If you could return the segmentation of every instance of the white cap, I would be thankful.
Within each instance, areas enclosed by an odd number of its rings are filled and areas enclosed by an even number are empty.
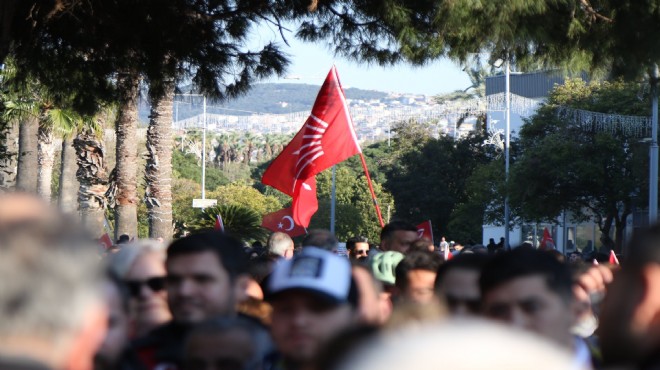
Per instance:
[[[269,301],[274,295],[291,290],[304,290],[323,295],[336,303],[348,302],[351,285],[351,268],[349,260],[328,251],[314,247],[304,247],[301,253],[288,260],[282,260],[275,265],[274,270],[267,282],[266,297]]]

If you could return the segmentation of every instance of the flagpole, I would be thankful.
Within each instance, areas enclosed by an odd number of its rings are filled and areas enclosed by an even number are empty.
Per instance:
[[[364,156],[362,152],[360,152],[360,157],[361,161],[367,180],[373,203],[375,207],[378,218],[381,228],[385,227],[382,216],[380,208],[375,194],[370,176]]]
[[[336,166],[332,166],[332,175],[331,198],[330,221],[330,232],[334,234],[335,232],[335,219],[336,191]]]

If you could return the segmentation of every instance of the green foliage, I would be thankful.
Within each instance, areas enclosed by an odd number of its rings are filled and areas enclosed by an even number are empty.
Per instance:
[[[605,238],[604,243],[611,243],[608,236],[613,223],[617,230],[616,242],[621,243],[626,219],[636,204],[644,204],[648,188],[647,172],[648,164],[648,148],[639,142],[638,138],[581,128],[574,122],[560,119],[557,114],[558,104],[601,112],[643,116],[648,114],[648,96],[639,84],[630,84],[619,82],[593,82],[589,84],[574,79],[565,85],[556,87],[548,101],[529,121],[521,130],[519,144],[520,150],[511,169],[511,176],[508,191],[512,205],[523,219],[533,221],[552,221],[564,210],[571,211],[577,220],[595,219]]]
[[[197,160],[193,154],[184,154],[177,150],[173,150],[173,173],[175,178],[189,179],[201,184],[201,165]],[[229,181],[225,176],[222,171],[207,164],[205,178],[207,189],[213,189],[229,183]]]
[[[276,197],[263,194],[253,187],[245,185],[233,184],[228,185],[220,186],[213,191],[207,193],[207,198],[212,199],[217,199],[219,205],[234,205],[248,208],[256,212],[257,214],[262,215],[282,209],[284,207]]]
[[[356,173],[349,167],[347,162],[336,165],[336,201],[335,234],[339,239],[344,241],[352,236],[361,235],[368,237],[371,241],[379,241],[380,227],[366,179],[363,173]],[[317,175],[317,194],[319,201],[319,210],[312,218],[309,228],[317,228],[330,229],[330,208],[332,177],[332,168]],[[388,207],[393,208],[392,196],[374,181],[374,190],[380,206],[385,212]]]
[[[226,232],[247,243],[252,243],[256,241],[265,242],[268,235],[268,231],[261,227],[262,217],[255,211],[249,208],[233,204],[220,204],[218,206],[207,208],[196,217],[189,227],[193,231],[212,230],[215,225],[217,214],[221,215]]]

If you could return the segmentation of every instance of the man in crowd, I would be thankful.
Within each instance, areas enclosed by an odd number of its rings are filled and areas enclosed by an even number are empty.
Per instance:
[[[395,282],[398,292],[400,298],[404,301],[422,304],[431,302],[434,298],[434,284],[436,277],[436,273],[442,262],[441,258],[438,254],[427,251],[415,251],[407,254],[405,258],[396,266],[396,278]]]
[[[355,236],[348,239],[346,245],[347,251],[351,260],[356,260],[366,258],[368,255],[370,248],[367,237],[362,236]]]
[[[0,291],[0,368],[18,370],[91,370],[93,357],[105,335],[108,316],[102,296],[103,277],[98,265],[95,246],[77,238],[70,230],[71,226],[61,223],[65,218],[33,196],[18,194],[0,195],[0,279],[2,287]]]
[[[481,297],[479,287],[479,278],[482,268],[489,260],[488,255],[471,253],[460,254],[441,265],[437,271],[435,283],[435,290],[438,297],[443,298],[452,314],[460,316],[471,315],[476,315],[480,313],[481,303]]]
[[[339,254],[339,244],[337,239],[333,233],[328,230],[322,229],[314,229],[309,231],[305,237],[302,242],[302,247],[315,247],[329,251],[335,254]]]
[[[495,255],[483,269],[479,281],[483,304],[482,308],[485,316],[519,328],[534,332],[549,339],[573,352],[577,363],[588,366],[592,363],[589,350],[584,341],[572,335],[571,329],[576,319],[579,309],[573,298],[573,282],[568,266],[560,262],[549,253],[527,248],[518,248],[511,251]]]
[[[293,257],[294,247],[294,242],[288,234],[281,232],[274,232],[269,236],[267,243],[268,253],[270,257],[276,258],[280,258],[289,259]]]
[[[274,361],[276,369],[303,369],[311,367],[315,357],[326,343],[336,334],[356,322],[357,290],[351,275],[351,267],[349,261],[328,251],[313,247],[305,247],[302,252],[291,260],[283,261],[276,266],[266,285],[266,298],[273,306],[271,330],[272,336],[281,357]]]
[[[654,369],[660,368],[660,307],[660,224],[635,234],[630,244],[627,258],[621,270],[616,273],[613,281],[607,289],[607,293],[600,310],[600,325],[597,332],[601,345],[604,365],[619,368]]]
[[[380,246],[382,251],[396,251],[406,254],[412,243],[418,239],[417,227],[407,222],[401,221],[394,221],[389,223],[382,229],[380,237]]]
[[[145,337],[137,340],[134,344],[139,356],[147,367],[151,369],[159,368],[180,369],[183,357],[183,340],[192,325],[214,317],[231,317],[236,315],[236,303],[243,299],[249,282],[247,273],[248,261],[240,242],[232,237],[220,232],[206,232],[188,236],[173,242],[168,249],[166,262],[168,302],[172,315],[172,321],[154,330]]]

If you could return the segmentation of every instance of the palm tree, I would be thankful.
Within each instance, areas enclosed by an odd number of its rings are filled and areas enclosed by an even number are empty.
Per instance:
[[[172,128],[174,86],[173,82],[168,84],[162,96],[150,95],[151,111],[146,145],[148,154],[145,172],[146,186],[144,199],[148,210],[149,222],[149,237],[154,238],[160,237],[166,240],[171,239],[173,235],[172,196],[172,149],[173,151]]]
[[[105,166],[105,153],[103,141],[99,136],[100,130],[95,130],[88,126],[87,128],[79,131],[76,137],[73,141],[73,146],[75,150],[78,168],[76,174],[76,176],[80,184],[78,195],[78,201],[81,218],[84,227],[90,234],[97,237],[103,234],[105,211],[107,204],[106,193],[108,189],[108,175]]]
[[[19,129],[17,121],[8,121],[5,128],[2,132],[0,138],[0,142],[5,142],[4,147],[0,147],[0,190],[11,190],[15,187],[16,183],[17,162]]]
[[[189,225],[189,229],[192,231],[213,230],[215,224],[217,215],[221,215],[226,232],[245,242],[264,241],[268,233],[261,225],[262,217],[255,211],[248,207],[231,204],[226,204],[207,208],[198,216],[196,220]]]
[[[116,198],[114,203],[115,215],[115,239],[124,234],[131,236],[137,236],[138,225],[137,218],[137,205],[138,201],[137,190],[137,138],[139,78],[137,74],[132,72],[118,73],[117,86],[120,96],[118,100],[118,112],[115,124],[116,134],[116,166],[114,171],[116,188]]]
[[[38,136],[38,158],[39,168],[37,189],[37,193],[47,201],[51,201],[51,189],[53,169],[55,158],[55,151],[54,138],[56,133],[61,136],[71,133],[76,122],[77,115],[73,112],[57,108],[53,108],[48,102],[42,100]]]
[[[64,213],[70,214],[74,214],[78,209],[77,197],[80,186],[77,176],[77,168],[76,152],[73,143],[77,131],[73,131],[64,135],[62,142],[61,155],[61,168],[59,180],[58,208]]]

